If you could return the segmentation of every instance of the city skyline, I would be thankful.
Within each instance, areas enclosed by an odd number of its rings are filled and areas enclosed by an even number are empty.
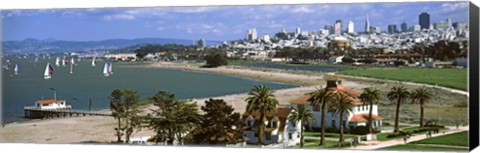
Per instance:
[[[342,31],[347,31],[347,23],[351,20],[354,24],[355,32],[364,32],[365,21],[368,15],[370,27],[381,27],[382,31],[386,31],[388,25],[393,24],[399,25],[405,21],[409,27],[418,24],[418,15],[423,12],[430,14],[430,24],[450,18],[454,22],[463,22],[468,23],[468,2],[427,2],[409,3],[370,3],[291,5],[229,6],[195,7],[121,8],[89,9],[24,10],[14,10],[2,11],[3,29],[4,33],[2,35],[4,41],[13,40],[22,40],[28,38],[46,39],[51,38],[63,40],[71,40],[82,41],[112,39],[120,38],[127,39],[152,37],[194,40],[200,39],[226,41],[246,38],[245,34],[248,29],[256,29],[258,37],[268,34],[272,35],[284,28],[288,32],[294,32],[298,26],[303,31],[318,31],[326,25],[333,26],[337,20],[342,20]],[[333,10],[336,16],[329,15]]]

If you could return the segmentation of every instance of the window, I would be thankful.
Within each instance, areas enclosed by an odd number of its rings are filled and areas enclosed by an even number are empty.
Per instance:
[[[297,134],[297,138],[300,138],[300,134]]]
[[[255,133],[254,137],[258,137],[258,133]]]
[[[360,107],[358,105],[357,107],[357,111],[360,111]]]
[[[251,120],[247,121],[247,125],[250,126],[251,126],[251,121],[249,121]]]
[[[292,140],[292,133],[288,133],[288,139],[291,140]]]
[[[336,128],[335,120],[331,120],[331,124],[333,128]]]
[[[42,106],[49,106],[49,104],[42,104]]]
[[[296,124],[292,124],[291,123],[292,127],[296,127]]]
[[[266,140],[271,140],[271,133],[267,133],[266,136]]]
[[[273,128],[277,128],[277,123],[278,122],[274,121],[272,123]]]

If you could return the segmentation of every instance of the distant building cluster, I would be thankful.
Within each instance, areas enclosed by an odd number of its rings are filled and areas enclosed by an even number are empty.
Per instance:
[[[405,21],[399,24],[392,24],[388,25],[386,31],[382,31],[381,27],[372,25],[367,14],[365,21],[365,28],[361,31],[355,31],[353,21],[348,21],[347,25],[343,26],[342,20],[337,20],[331,25],[327,25],[317,31],[301,31],[299,27],[293,32],[287,32],[283,27],[276,35],[265,35],[259,38],[255,28],[247,30],[246,40],[234,41],[228,44],[230,49],[228,55],[235,56],[250,57],[256,59],[264,59],[270,57],[267,55],[273,55],[279,48],[290,47],[296,48],[319,47],[327,48],[329,43],[336,37],[343,37],[351,42],[351,49],[368,48],[372,47],[379,48],[383,48],[387,51],[393,52],[397,50],[401,50],[408,49],[418,43],[431,44],[440,40],[453,41],[462,41],[468,39],[469,31],[466,22],[454,22],[450,19],[446,19],[435,23],[431,23],[429,13],[423,12],[418,17],[418,24],[409,26]]]

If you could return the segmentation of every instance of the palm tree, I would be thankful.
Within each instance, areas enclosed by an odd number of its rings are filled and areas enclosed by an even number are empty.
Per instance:
[[[339,114],[340,122],[340,136],[338,146],[340,147],[342,142],[344,141],[343,134],[343,130],[345,126],[343,119],[344,115],[345,114],[351,112],[353,107],[352,100],[347,95],[342,92],[338,92],[334,97],[334,101],[329,105],[329,112],[332,112],[332,115],[336,115]]]
[[[325,124],[326,106],[328,102],[329,98],[332,93],[332,90],[326,89],[317,89],[317,90],[311,93],[310,94],[310,98],[307,100],[312,103],[311,104],[311,105],[314,111],[319,111],[320,109],[322,113],[321,118],[321,137],[319,145],[323,145],[325,141]]]
[[[399,113],[400,105],[405,99],[409,97],[410,93],[406,90],[404,86],[395,86],[394,88],[393,86],[387,96],[389,100],[393,101],[396,100],[397,100],[397,104],[396,111],[394,129],[394,133],[399,132],[398,124],[399,118]]]
[[[313,114],[309,108],[308,110],[305,106],[305,104],[297,104],[296,107],[293,108],[293,112],[292,113],[288,118],[290,124],[294,125],[298,122],[302,123],[301,124],[300,129],[301,127],[300,142],[300,147],[303,148],[304,144],[304,125],[305,125],[314,120],[314,118]]]
[[[411,97],[413,101],[414,102],[418,102],[420,105],[420,127],[423,127],[424,113],[424,105],[430,98],[431,100],[432,95],[423,87],[424,88],[417,88],[413,93],[412,91]]]
[[[372,122],[372,115],[373,105],[379,103],[381,99],[380,96],[380,91],[376,89],[365,88],[363,92],[360,96],[359,98],[361,99],[364,105],[368,104],[369,106],[369,113],[368,122],[367,126],[369,130],[369,133],[373,133]]]
[[[265,123],[265,117],[267,112],[274,112],[278,103],[278,102],[275,98],[275,96],[271,90],[268,87],[261,85],[257,86],[256,86],[247,94],[251,97],[246,98],[247,106],[247,112],[251,113],[255,111],[259,111],[260,115],[260,121],[258,125],[258,145],[263,145],[263,139]]]

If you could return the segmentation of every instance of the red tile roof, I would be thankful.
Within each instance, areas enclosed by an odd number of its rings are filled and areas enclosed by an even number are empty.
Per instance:
[[[43,100],[38,100],[37,103],[42,104],[50,104],[55,103],[64,102],[64,100],[60,100],[50,99],[47,99]]]
[[[349,122],[360,123],[368,121],[368,117],[369,117],[368,113],[366,114],[357,114],[351,117],[351,120],[350,118]],[[380,120],[381,118],[380,116],[372,114],[372,120]]]
[[[266,115],[266,121],[269,121],[273,119],[273,118],[277,118],[280,122],[279,129],[280,132],[283,132],[285,128],[285,125],[287,117],[292,110],[291,108],[277,108],[275,112],[267,112]],[[247,112],[243,114],[243,118],[241,119],[245,120],[245,118],[251,117],[255,119],[259,118],[260,114],[259,111],[255,111],[251,113],[249,113]]]

